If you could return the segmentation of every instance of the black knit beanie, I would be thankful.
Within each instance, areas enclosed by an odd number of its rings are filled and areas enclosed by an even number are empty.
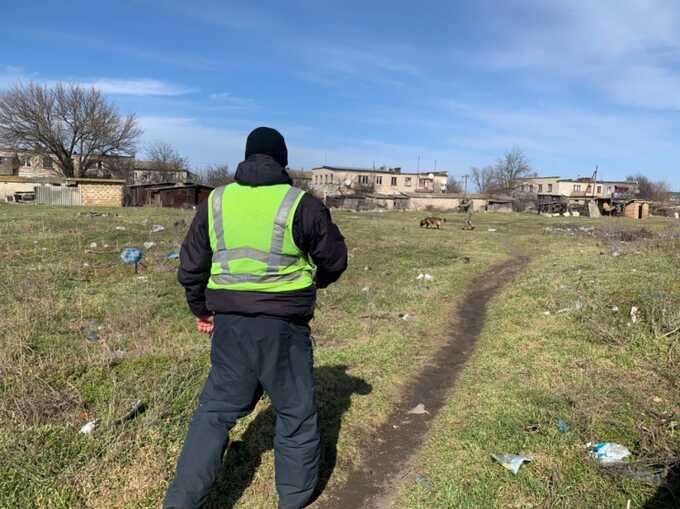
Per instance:
[[[265,154],[270,156],[276,160],[281,166],[286,167],[288,164],[288,156],[287,149],[284,137],[275,129],[267,127],[258,127],[251,132],[247,138],[245,154],[246,159],[250,156],[256,154]]]

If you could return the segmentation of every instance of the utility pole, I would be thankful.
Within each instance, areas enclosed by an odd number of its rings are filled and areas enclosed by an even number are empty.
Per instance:
[[[467,197],[467,190],[469,174],[468,176],[467,174],[463,176],[464,180],[464,197]]]
[[[437,160],[435,160],[434,163],[434,169],[436,172],[437,168]]]

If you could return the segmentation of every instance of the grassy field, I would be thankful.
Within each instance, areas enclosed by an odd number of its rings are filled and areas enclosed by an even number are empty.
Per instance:
[[[680,455],[677,425],[680,410],[678,334],[667,334],[680,325],[679,242],[670,223],[657,219],[647,226],[650,238],[617,240],[621,229],[641,230],[637,222],[493,215],[479,216],[475,232],[461,232],[462,216],[451,215],[443,231],[418,229],[418,215],[410,213],[358,214],[334,213],[351,250],[350,268],[339,284],[320,292],[317,316],[313,323],[318,394],[324,433],[324,478],[329,480],[327,493],[342,483],[371,449],[365,438],[388,418],[403,389],[446,340],[452,312],[465,296],[467,283],[494,264],[522,252],[532,257],[527,271],[495,298],[477,349],[415,462],[426,483],[407,476],[399,487],[399,507],[624,507],[629,498],[637,508],[655,497],[655,489],[639,482],[602,473],[587,457],[583,444],[603,439],[626,444],[638,458]],[[0,507],[72,508],[159,507],[209,364],[209,342],[197,333],[175,278],[176,262],[164,258],[177,249],[191,218],[190,212],[149,209],[98,210],[108,215],[90,216],[88,209],[0,206],[0,410]],[[207,506],[261,508],[275,507],[272,441],[274,416],[265,399],[253,414],[236,427],[221,478]],[[515,477],[490,460],[490,452],[529,452],[536,458]],[[154,241],[138,274],[118,260],[121,248]],[[147,405],[146,413],[123,425],[113,424],[139,399]],[[95,417],[102,421],[92,435],[78,434],[79,427]],[[628,326],[630,306],[640,306],[640,321]],[[531,435],[523,428],[538,420],[543,429]],[[557,418],[570,424],[567,434],[556,431]],[[419,273],[433,274],[432,282],[416,281]],[[545,228],[567,224],[574,227],[546,233]],[[153,224],[163,224],[165,231],[150,233]],[[670,507],[668,499],[659,498],[656,507]]]

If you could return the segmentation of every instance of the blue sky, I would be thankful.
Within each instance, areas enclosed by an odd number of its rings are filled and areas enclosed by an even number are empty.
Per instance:
[[[589,175],[597,164],[603,178],[622,178],[635,171],[669,181],[680,191],[680,2],[673,0],[546,0],[406,1],[285,1],[239,2],[133,1],[100,2],[64,1],[14,2],[3,8],[3,28],[0,32],[0,89],[23,79],[49,83],[58,80],[95,84],[105,90],[124,112],[135,112],[145,132],[143,144],[160,139],[173,144],[197,166],[225,162],[233,167],[241,160],[246,133],[260,124],[278,128],[288,140],[291,167],[311,168],[322,163],[358,166],[385,165],[416,169],[420,158],[420,169],[445,169],[453,175],[467,174],[470,167],[490,164],[508,148],[521,147],[538,173],[568,176]]]

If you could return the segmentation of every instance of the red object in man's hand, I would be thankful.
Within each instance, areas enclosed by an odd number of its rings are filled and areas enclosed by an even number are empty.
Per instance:
[[[197,331],[203,333],[208,334],[212,334],[214,327],[214,315],[210,315],[206,316],[197,318]]]

